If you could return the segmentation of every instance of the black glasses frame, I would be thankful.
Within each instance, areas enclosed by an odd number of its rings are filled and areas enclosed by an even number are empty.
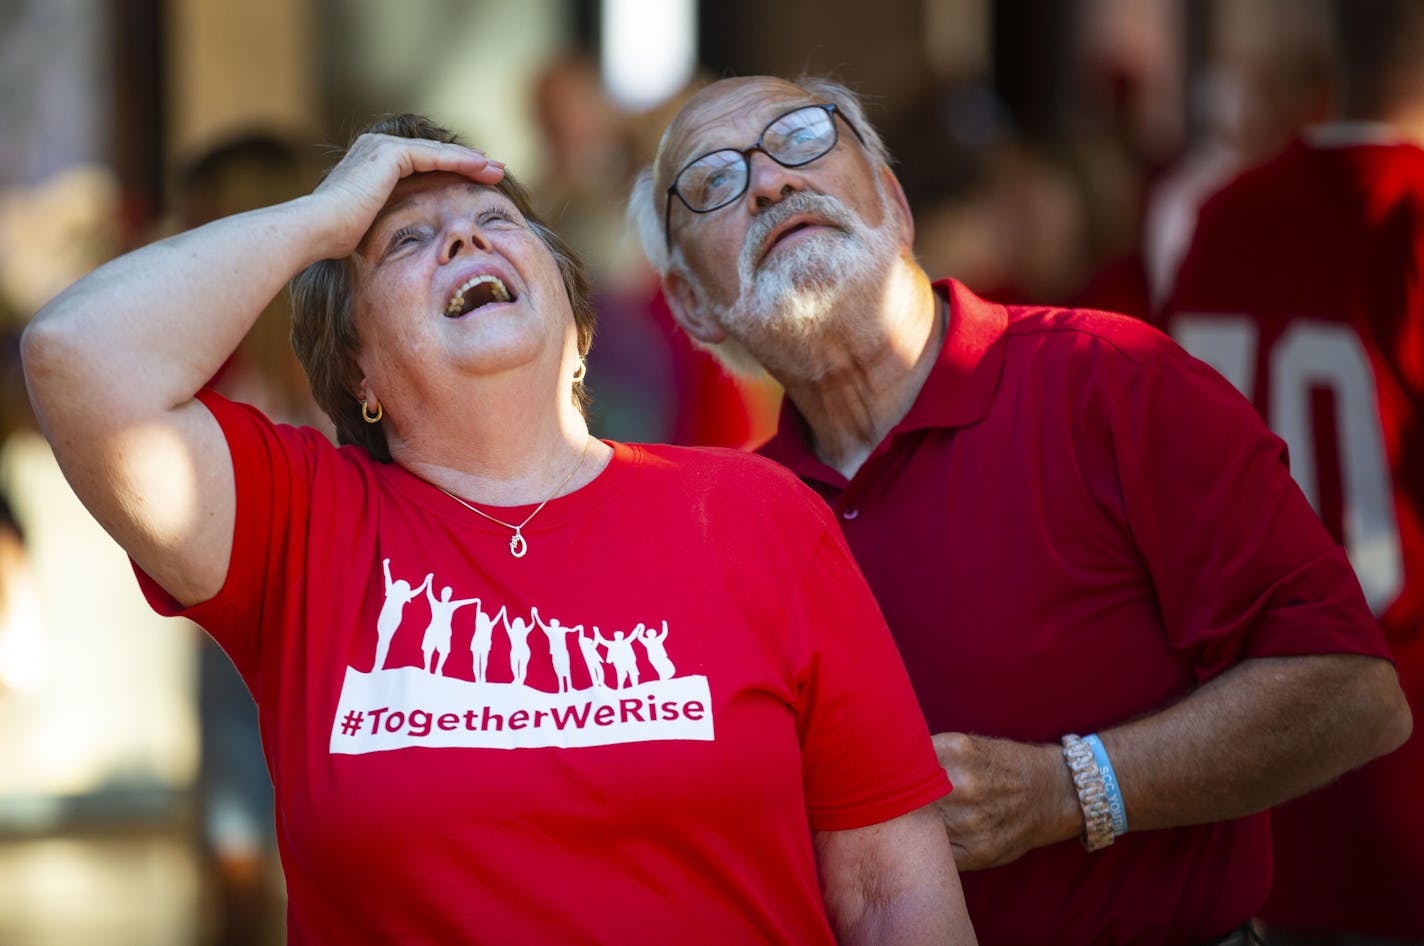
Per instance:
[[[808,165],[831,152],[839,141],[839,131],[834,119],[839,115],[864,148],[866,144],[862,135],[841,109],[833,103],[818,103],[795,107],[774,117],[762,130],[755,144],[744,149],[728,148],[718,148],[701,154],[687,162],[674,176],[666,191],[664,227],[668,253],[671,253],[670,215],[672,200],[674,196],[691,212],[699,214],[709,213],[733,203],[746,193],[751,180],[750,155],[756,152],[762,153],[782,167],[796,168]],[[811,108],[821,109],[830,114],[834,136],[825,150],[804,161],[789,163],[782,161],[765,149],[763,142],[765,136],[772,126],[789,115]],[[743,185],[736,194],[713,206],[700,210],[692,206],[678,189],[678,180],[688,168],[710,155],[723,151],[734,151],[740,154],[745,170]]]

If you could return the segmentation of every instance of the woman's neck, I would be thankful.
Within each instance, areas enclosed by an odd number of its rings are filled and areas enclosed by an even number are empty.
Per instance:
[[[483,390],[477,398],[439,399],[440,407],[421,408],[387,432],[393,460],[422,479],[469,501],[498,506],[511,506],[537,503],[587,484],[607,463],[612,451],[600,442],[592,441],[586,422],[570,396],[566,403],[546,405],[530,408],[541,399],[501,396],[497,390]],[[578,471],[568,478],[577,463]]]

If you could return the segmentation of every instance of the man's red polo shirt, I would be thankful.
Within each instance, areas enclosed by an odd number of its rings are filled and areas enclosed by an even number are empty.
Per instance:
[[[948,332],[938,360],[914,405],[849,482],[813,456],[805,423],[788,402],[778,435],[761,452],[793,469],[831,504],[894,632],[932,731],[961,731],[1038,743],[1106,729],[1165,707],[1244,658],[1345,652],[1387,656],[1387,649],[1341,549],[1330,539],[1287,472],[1283,447],[1239,392],[1156,330],[1126,317],[1094,311],[995,305],[948,280],[935,286],[948,303]],[[1128,834],[1094,855],[1072,840],[1031,852],[1010,865],[962,875],[972,918],[982,944],[1189,944],[1217,936],[1249,918],[1265,899],[1270,877],[1267,817],[1261,815],[1207,826]]]

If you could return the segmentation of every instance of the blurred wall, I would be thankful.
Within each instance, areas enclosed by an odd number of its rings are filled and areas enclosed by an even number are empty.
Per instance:
[[[570,0],[416,0],[394,4],[385,0],[324,0],[319,5],[319,44],[310,52],[321,61],[321,93],[326,139],[344,145],[354,130],[379,113],[406,111],[424,112],[507,164],[526,181],[538,178],[544,167],[533,117],[530,88],[536,74],[573,36],[575,19]]]

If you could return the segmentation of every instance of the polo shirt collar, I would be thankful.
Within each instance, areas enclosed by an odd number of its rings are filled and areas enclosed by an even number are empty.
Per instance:
[[[948,329],[937,360],[909,411],[887,436],[886,441],[901,433],[919,429],[964,427],[980,421],[988,414],[1003,366],[1007,312],[1003,306],[981,299],[956,280],[948,279],[934,283],[933,290],[948,306]],[[809,426],[790,398],[783,399],[777,434],[758,451],[805,477],[844,482],[843,478],[821,462],[812,451]]]

